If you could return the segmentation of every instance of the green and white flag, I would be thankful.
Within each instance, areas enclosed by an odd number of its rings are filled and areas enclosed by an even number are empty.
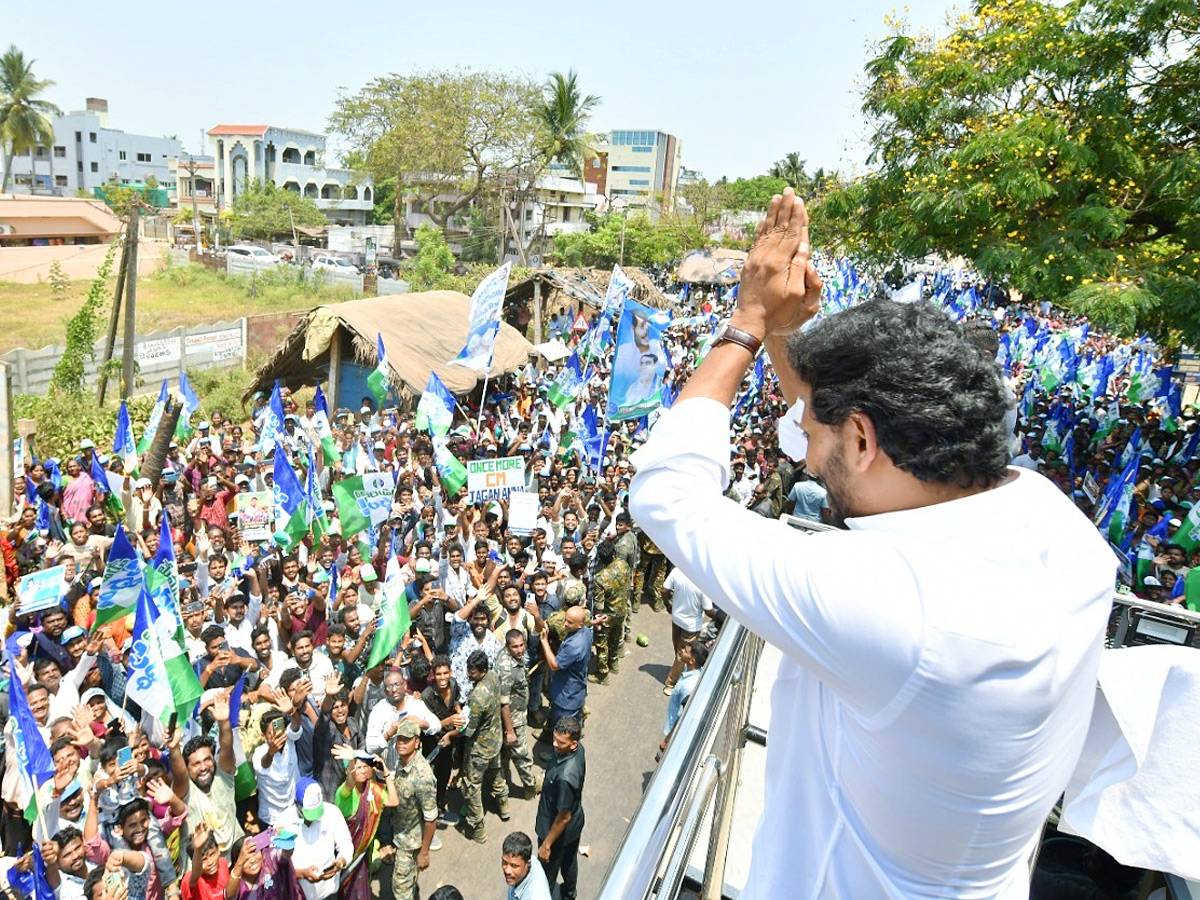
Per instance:
[[[371,669],[394,653],[411,625],[411,618],[405,592],[405,586],[400,574],[400,568],[395,555],[391,553],[386,566],[383,586],[382,625],[375,633],[368,661],[367,669]]]
[[[332,493],[337,507],[342,536],[346,538],[383,523],[388,517],[395,488],[395,478],[392,472],[369,472],[362,475],[340,480],[332,485]]]
[[[415,424],[415,428],[443,436],[449,432],[453,419],[454,401],[453,397],[436,373],[431,372],[427,385],[418,403]]]
[[[162,418],[169,395],[168,382],[164,379],[161,386],[159,395],[152,409],[145,430],[136,448],[137,454],[145,453],[153,441]]]
[[[367,386],[376,400],[377,410],[382,408],[387,395],[390,381],[388,361],[384,344],[381,333],[377,333],[377,366],[367,377]]]
[[[1190,509],[1186,518],[1172,538],[1172,542],[1183,548],[1185,556],[1189,556],[1200,544],[1200,504],[1196,504]]]
[[[453,455],[443,437],[434,434],[433,439],[435,454],[434,461],[438,470],[442,485],[450,497],[454,497],[467,482],[467,472],[465,466]]]
[[[583,386],[583,375],[578,353],[572,353],[565,366],[554,383],[550,387],[547,396],[549,401],[560,409],[564,407],[575,400]]]
[[[127,537],[123,525],[118,524],[106,561],[92,630],[123,618],[136,610],[138,599],[144,586],[143,563]]]
[[[332,465],[336,463],[339,457],[329,418],[327,400],[318,384],[315,391],[313,424],[319,440],[325,465]]]

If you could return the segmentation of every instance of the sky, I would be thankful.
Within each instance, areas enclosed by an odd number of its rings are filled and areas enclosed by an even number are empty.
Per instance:
[[[888,34],[885,15],[900,12],[915,27],[937,28],[943,24],[950,0],[911,0],[907,13],[893,0],[715,3],[699,0],[686,4],[620,0],[597,3],[505,3],[464,0],[445,6],[360,0],[345,6],[301,0],[253,3],[214,0],[198,5],[120,0],[112,4],[6,0],[6,39],[35,60],[35,75],[56,82],[46,96],[65,111],[82,109],[88,95],[109,100],[110,126],[132,133],[179,136],[188,152],[201,153],[201,132],[219,123],[274,125],[323,132],[338,92],[353,92],[379,75],[454,68],[502,70],[542,80],[550,71],[578,70],[581,90],[601,96],[588,130],[651,129],[672,133],[682,141],[682,163],[712,179],[756,176],[792,150],[815,167],[851,171],[865,163],[867,128],[862,116],[859,84],[872,42]]]

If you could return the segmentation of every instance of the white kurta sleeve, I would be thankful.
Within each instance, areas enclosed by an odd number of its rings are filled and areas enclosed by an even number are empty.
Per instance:
[[[728,408],[712,399],[695,398],[678,404],[659,418],[646,444],[632,459],[637,471],[631,487],[630,510],[636,523],[701,590],[732,617],[783,650],[789,657],[817,674],[862,715],[874,714],[894,699],[913,675],[920,652],[923,621],[920,597],[911,569],[885,536],[863,531],[803,534],[781,522],[754,514],[723,496],[731,455]]]

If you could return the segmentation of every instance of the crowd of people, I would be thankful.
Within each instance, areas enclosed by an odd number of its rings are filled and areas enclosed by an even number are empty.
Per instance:
[[[627,509],[631,458],[655,418],[607,423],[608,445],[598,461],[577,440],[584,411],[604,408],[612,347],[593,353],[579,394],[560,407],[547,398],[562,368],[535,361],[491,390],[482,409],[459,415],[445,445],[458,460],[521,457],[540,512],[530,535],[511,531],[507,499],[471,504],[465,490],[450,493],[432,436],[417,428],[415,413],[364,400],[331,416],[337,459],[324,465],[316,406],[282,389],[284,459],[260,441],[268,398],[256,396],[251,411],[216,410],[173,442],[156,481],[126,470],[129,459],[86,440],[62,459],[26,458],[13,519],[0,539],[8,598],[3,610],[9,678],[2,792],[3,879],[15,895],[48,900],[36,891],[43,880],[60,900],[295,898],[365,900],[384,865],[396,900],[417,896],[418,876],[455,826],[468,841],[487,841],[489,816],[510,820],[510,791],[537,805],[535,835],[512,832],[502,840],[502,873],[513,897],[575,896],[583,814],[587,697],[618,675],[639,606],[670,610],[672,643],[661,751],[698,679],[722,613],[638,530]],[[1135,348],[1047,310],[981,304],[965,316],[967,329],[998,353],[1014,398],[1013,463],[1043,471],[1090,514],[1133,455],[1140,463],[1116,545],[1130,560],[1134,590],[1150,599],[1186,603],[1185,576],[1200,557],[1186,522],[1200,494],[1197,420],[1188,418],[1170,389],[1129,400]],[[193,711],[165,720],[138,705],[128,666],[137,638],[134,614],[98,624],[109,553],[123,534],[147,566],[172,544],[184,651],[202,691]],[[779,447],[774,423],[788,406],[768,369],[745,384],[735,420],[736,448],[727,497],[765,516],[833,520],[825,489]],[[248,540],[239,521],[237,494],[272,491],[281,464],[322,492],[322,524],[296,540]],[[731,289],[679,293],[678,306],[661,342],[668,357],[666,403],[701,358],[737,292]],[[346,533],[332,492],[337,481],[371,470],[395,477],[389,511],[379,528]],[[27,749],[13,695],[21,694],[54,770],[37,785],[21,773]],[[27,612],[22,580],[61,565],[59,601]],[[393,645],[379,648],[387,604],[404,603],[412,624]],[[1081,363],[1048,387],[1046,355],[1065,341]],[[1115,354],[1127,364],[1097,385],[1094,359]],[[589,335],[564,335],[586,349]]]

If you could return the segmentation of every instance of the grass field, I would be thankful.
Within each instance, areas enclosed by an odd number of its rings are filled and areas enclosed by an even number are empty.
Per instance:
[[[184,325],[230,320],[252,314],[312,308],[323,303],[354,299],[348,287],[315,286],[299,279],[297,270],[264,273],[254,278],[230,277],[198,265],[170,268],[139,280],[137,287],[137,329],[140,334]],[[35,349],[51,344],[64,344],[66,322],[81,306],[90,286],[88,282],[74,282],[64,291],[57,293],[49,283],[29,285],[0,281],[0,312],[5,326],[0,332],[0,353],[18,347]],[[104,313],[105,331],[116,279],[111,279],[107,290],[109,301]]]

